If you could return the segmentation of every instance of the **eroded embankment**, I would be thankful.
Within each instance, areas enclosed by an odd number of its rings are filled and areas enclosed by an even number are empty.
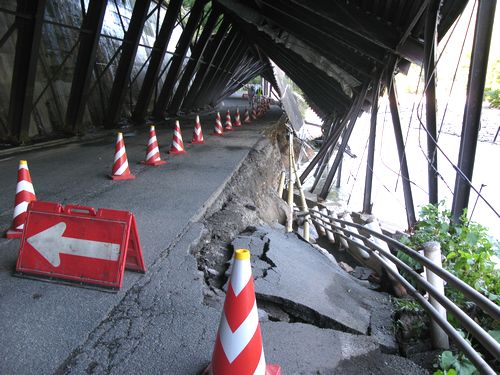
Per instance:
[[[204,291],[206,304],[211,304],[214,298],[218,300],[225,295],[221,290],[226,280],[227,263],[231,257],[233,250],[230,242],[240,233],[251,227],[264,224],[286,223],[287,211],[286,205],[276,192],[278,177],[283,167],[279,145],[283,143],[285,118],[283,117],[264,132],[264,136],[249,153],[247,157],[227,184],[224,190],[207,211],[202,220],[206,231],[200,244],[192,251],[197,259],[199,270],[204,273],[206,287]]]
[[[251,262],[260,319],[266,330],[266,335],[271,338],[277,333],[290,335],[291,345],[301,346],[299,358],[305,363],[313,356],[302,352],[308,348],[315,347],[315,351],[322,354],[320,359],[315,359],[313,367],[329,373],[344,365],[348,366],[351,361],[375,368],[381,355],[385,356],[380,373],[405,373],[409,367],[414,374],[426,373],[412,362],[398,356],[382,354],[396,352],[397,348],[394,337],[392,315],[392,306],[388,295],[371,290],[361,281],[354,278],[344,271],[327,251],[304,241],[296,233],[284,233],[288,207],[276,192],[279,173],[286,167],[282,151],[286,151],[286,132],[283,117],[268,130],[252,150],[200,221],[206,229],[198,244],[193,247],[191,253],[195,256],[198,269],[203,275],[203,303],[220,310],[224,300],[228,277],[231,271],[231,258],[235,248],[247,248],[251,250]],[[326,335],[332,339],[324,348],[315,346],[322,335]],[[294,331],[301,329],[304,336],[297,343]],[[337,346],[341,336],[350,342],[344,346]],[[357,363],[352,370],[343,373],[359,373]],[[289,354],[282,353],[285,360],[290,361]],[[279,360],[281,352],[274,350],[275,354]],[[296,364],[294,370],[298,371],[302,365]],[[362,358],[366,351],[368,358]]]

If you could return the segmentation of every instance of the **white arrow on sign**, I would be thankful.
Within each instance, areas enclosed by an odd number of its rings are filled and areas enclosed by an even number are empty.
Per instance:
[[[66,228],[66,223],[61,222],[53,226],[28,238],[27,242],[33,247],[49,262],[55,267],[60,266],[60,258],[59,254],[68,254],[86,257],[113,261],[117,261],[119,256],[120,244],[111,243],[73,238],[63,237],[63,234]]]

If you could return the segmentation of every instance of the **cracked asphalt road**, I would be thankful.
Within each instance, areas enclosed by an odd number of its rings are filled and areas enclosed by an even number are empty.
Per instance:
[[[148,271],[145,275],[125,271],[123,289],[116,294],[12,277],[20,245],[18,240],[0,240],[0,374],[120,374],[155,373],[186,374],[195,373],[209,361],[220,312],[204,305],[200,278],[194,257],[188,254],[190,244],[200,236],[201,228],[195,223],[215,198],[261,136],[259,131],[280,116],[281,110],[275,108],[260,121],[237,130],[222,138],[209,136],[213,126],[213,115],[201,117],[206,145],[187,146],[192,133],[193,119],[182,121],[184,141],[189,150],[187,155],[167,157],[166,152],[170,147],[172,129],[166,126],[156,126],[162,156],[169,161],[164,167],[152,168],[137,164],[144,157],[147,130],[124,133],[128,159],[137,180],[114,183],[105,177],[111,171],[114,149],[114,135],[92,141],[27,152],[0,160],[0,227],[7,229],[10,225],[15,191],[18,160],[27,158],[37,198],[61,203],[130,210],[136,215],[141,242]],[[226,106],[245,106],[245,101],[228,100]]]

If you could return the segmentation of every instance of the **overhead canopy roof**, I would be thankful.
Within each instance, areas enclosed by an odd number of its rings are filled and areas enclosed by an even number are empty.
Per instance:
[[[411,62],[421,63],[424,53],[424,30],[426,13],[437,15],[439,5],[438,37],[443,36],[466,5],[467,0],[170,0],[114,1],[10,0],[0,10],[0,16],[12,23],[5,32],[0,45],[8,58],[6,68],[12,68],[12,80],[0,83],[4,96],[2,101],[10,106],[0,118],[0,139],[17,144],[58,131],[67,134],[80,134],[89,126],[113,127],[124,121],[143,123],[152,116],[154,120],[213,107],[224,98],[258,75],[264,76],[279,92],[270,59],[282,69],[303,91],[311,107],[324,119],[327,126],[337,119],[344,117],[358,100],[367,109],[369,92],[396,67],[404,71]]]
[[[393,70],[395,64],[406,70],[409,62],[422,63],[424,51],[423,38],[426,8],[433,2],[426,0],[395,0],[377,1],[355,0],[322,1],[314,0],[214,0],[222,7],[224,14],[230,17],[234,27],[238,27],[245,35],[248,43],[255,45],[261,55],[271,59],[302,89],[311,105],[323,118],[333,115],[343,115],[352,106],[364,85],[379,80],[383,69]],[[462,0],[447,0],[441,5],[438,35],[442,37],[468,2]]]

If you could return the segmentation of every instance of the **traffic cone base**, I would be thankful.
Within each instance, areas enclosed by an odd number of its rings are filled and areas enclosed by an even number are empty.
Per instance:
[[[151,162],[145,161],[141,161],[140,163],[144,165],[154,166],[158,166],[162,165],[167,164],[167,161],[161,160],[156,161]]]
[[[279,365],[269,364],[265,366],[265,375],[281,375],[281,369]],[[200,374],[203,375],[211,375],[213,374],[211,364]]]
[[[131,174],[127,175],[109,175],[109,177],[113,180],[132,180],[136,178],[136,176]]]
[[[193,140],[189,143],[194,144],[203,144],[206,142],[202,141]]]
[[[21,238],[22,236],[23,231],[21,230],[10,229],[5,232],[5,238],[10,239]]]
[[[218,133],[215,132],[208,134],[212,136],[216,136],[223,137],[224,135],[224,133]]]
[[[184,154],[188,153],[184,150],[171,150],[170,149],[169,154],[174,155],[178,155]]]

